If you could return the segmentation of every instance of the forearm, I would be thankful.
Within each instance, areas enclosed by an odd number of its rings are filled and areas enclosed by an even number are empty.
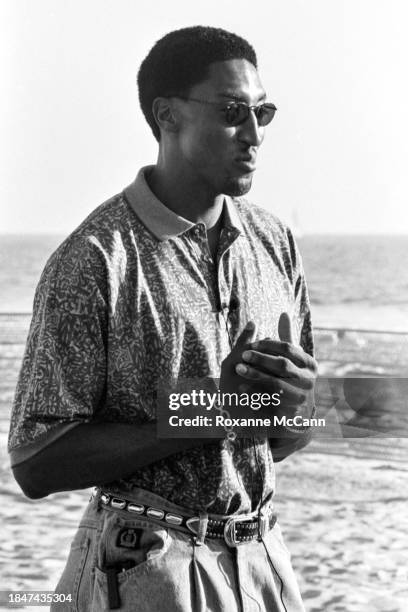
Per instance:
[[[87,488],[130,476],[137,469],[176,453],[204,443],[211,443],[212,439],[158,439],[156,435],[156,423],[133,425],[122,423],[103,423],[80,424],[66,433],[29,459],[13,467],[14,476],[25,494],[31,498],[40,498],[55,492]]]

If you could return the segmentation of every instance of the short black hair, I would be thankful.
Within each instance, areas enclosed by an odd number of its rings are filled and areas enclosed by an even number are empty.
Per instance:
[[[246,40],[235,34],[220,28],[201,26],[193,26],[172,31],[157,41],[141,64],[137,78],[140,105],[146,119],[152,130],[156,140],[160,141],[160,131],[152,111],[152,105],[155,98],[160,97],[167,97],[179,95],[186,96],[192,87],[206,78],[210,64],[214,62],[235,59],[244,59],[251,63],[257,68],[257,58],[254,49]]]

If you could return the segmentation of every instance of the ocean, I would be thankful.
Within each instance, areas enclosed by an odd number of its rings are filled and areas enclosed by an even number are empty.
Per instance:
[[[305,449],[277,465],[278,492],[275,503],[307,608],[312,612],[362,612],[368,609],[374,612],[405,612],[408,598],[408,577],[406,562],[408,524],[406,485],[408,470],[408,438],[316,439]],[[298,240],[308,281],[315,330],[316,350],[321,373],[334,376],[352,374],[407,377],[408,364],[408,236],[327,236],[303,236]],[[12,476],[6,450],[6,443],[11,405],[25,342],[35,288],[46,260],[64,237],[53,235],[4,236],[0,237],[0,521],[2,528],[0,547],[0,610],[6,609],[1,600],[1,589],[49,590],[54,588],[64,565],[72,538],[89,495],[88,491],[61,493],[33,501],[24,498]]]
[[[345,327],[371,329],[408,331],[408,236],[374,236],[310,235],[297,239],[302,255],[311,298],[313,321],[316,326]],[[65,237],[56,235],[2,235],[0,239],[0,312],[31,312],[34,291],[47,258]]]
[[[320,235],[318,236],[305,236],[298,241],[303,258],[311,299],[313,317],[315,325],[383,330],[408,331],[408,236],[352,236]]]

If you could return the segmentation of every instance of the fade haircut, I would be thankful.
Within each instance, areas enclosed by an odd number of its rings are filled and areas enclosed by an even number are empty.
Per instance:
[[[194,26],[180,29],[170,32],[157,41],[141,64],[137,78],[140,105],[146,119],[157,141],[160,141],[160,130],[155,120],[152,110],[153,100],[158,97],[187,96],[192,87],[206,79],[209,66],[214,62],[235,59],[244,59],[251,63],[257,68],[257,58],[254,49],[246,40],[235,34],[219,28],[200,26]]]

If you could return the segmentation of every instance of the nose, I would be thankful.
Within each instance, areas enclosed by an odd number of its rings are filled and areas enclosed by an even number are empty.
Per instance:
[[[244,143],[248,146],[254,146],[258,147],[261,145],[264,138],[264,133],[265,129],[263,126],[259,126],[256,116],[253,110],[251,108],[248,118],[241,124],[237,127],[238,133],[238,140]]]

